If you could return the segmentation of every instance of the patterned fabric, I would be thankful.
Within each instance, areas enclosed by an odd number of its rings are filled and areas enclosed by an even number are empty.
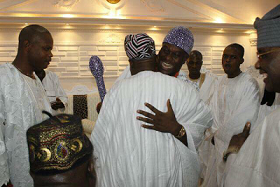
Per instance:
[[[139,60],[148,59],[154,56],[155,54],[155,47],[154,40],[146,34],[144,33],[134,35],[132,34],[126,36],[124,44],[124,47],[127,55],[130,60]]]
[[[258,38],[257,39],[257,46],[258,48],[269,47],[280,47],[280,4],[274,8],[266,14],[264,15],[262,19],[258,18],[256,18],[254,25],[254,26],[257,31]]]
[[[164,39],[163,43],[164,42],[175,45],[176,46],[182,49],[189,55],[192,49],[194,44],[194,40],[192,32],[188,29],[184,27],[180,26],[179,26],[170,30],[169,32]]]
[[[28,147],[29,151],[30,170],[33,172],[37,172],[41,170],[48,170],[52,169],[59,170],[64,170],[68,169],[79,159],[87,155],[91,154],[93,149],[91,144],[89,140],[85,135],[83,129],[80,118],[72,115],[64,114],[59,114],[61,115],[54,116],[47,120],[28,129],[27,134]]]
[[[74,115],[76,115],[80,117],[82,119],[84,119],[88,117],[88,112],[87,99],[87,95],[74,95],[73,98],[73,111]]]

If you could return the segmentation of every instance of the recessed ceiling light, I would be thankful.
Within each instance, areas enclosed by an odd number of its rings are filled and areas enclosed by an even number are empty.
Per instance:
[[[116,4],[121,1],[119,0],[107,0],[107,2],[109,2],[111,4]]]

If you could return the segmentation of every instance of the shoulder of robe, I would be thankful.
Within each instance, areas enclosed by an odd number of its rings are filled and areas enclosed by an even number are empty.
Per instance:
[[[251,85],[258,88],[258,83],[255,78],[253,78],[250,74],[245,72],[244,75],[246,82],[247,84],[248,82],[252,84],[249,85]]]
[[[1,84],[5,83],[10,79],[11,79],[10,73],[11,75],[11,68],[6,64],[2,64],[4,65],[0,65],[0,82]]]

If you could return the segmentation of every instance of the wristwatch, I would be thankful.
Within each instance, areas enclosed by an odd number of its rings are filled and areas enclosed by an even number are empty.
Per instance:
[[[174,137],[178,138],[182,138],[186,133],[184,126],[183,125],[177,136]]]

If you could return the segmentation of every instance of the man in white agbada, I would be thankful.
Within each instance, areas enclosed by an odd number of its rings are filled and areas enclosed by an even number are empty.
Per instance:
[[[68,102],[68,98],[65,92],[60,83],[58,76],[53,72],[45,70],[41,70],[35,72],[37,76],[38,76],[42,83],[46,92],[48,98],[51,104],[53,114],[57,114],[63,112]]]
[[[257,118],[259,106],[259,89],[256,80],[246,73],[241,72],[240,65],[243,63],[244,49],[240,44],[231,44],[224,49],[222,60],[222,64],[226,74],[218,79],[214,94],[210,103],[210,107],[213,113],[214,119],[213,126],[207,131],[205,140],[200,147],[200,157],[204,167],[202,175],[203,181],[203,186],[213,187],[216,186],[220,186],[224,170],[223,154],[227,149],[232,136],[241,133],[246,122],[250,122],[253,127]]]
[[[214,75],[209,72],[201,73],[201,69],[203,62],[203,58],[202,54],[198,51],[196,50],[192,50],[194,51],[191,51],[189,59],[187,61],[187,65],[189,73],[186,77],[189,80],[197,87],[199,91],[200,97],[206,104],[209,104],[214,92],[215,84],[217,80],[217,76]]]
[[[280,165],[279,161],[280,153],[279,145],[280,139],[280,109],[278,108],[264,118],[264,119],[250,135],[241,148],[235,160],[231,163],[228,171],[225,176],[224,186],[229,187],[241,186],[264,187],[280,187],[280,172],[279,174]],[[262,19],[257,18],[253,26],[256,28],[258,37],[257,41],[258,57],[259,59],[255,65],[265,77],[264,79],[266,90],[272,92],[272,91],[280,93],[280,4],[267,13]],[[228,156],[229,160],[232,156]]]
[[[265,88],[265,84],[263,81],[265,77],[263,74],[260,74],[258,68],[257,70],[255,66],[251,66],[245,71],[247,72],[254,78],[255,78],[258,83],[259,86],[261,103],[260,104],[258,116],[255,127],[254,128],[262,122],[266,116],[272,112],[277,108],[280,106],[280,94],[275,92],[268,92]]]
[[[22,29],[19,36],[19,41],[18,52],[16,57],[12,64],[8,63],[0,66],[0,123],[5,141],[6,149],[8,156],[8,164],[11,183],[16,187],[28,187],[33,186],[33,182],[29,172],[29,168],[28,151],[26,137],[26,132],[28,128],[42,121],[46,116],[42,114],[42,109],[51,112],[51,108],[50,104],[40,80],[34,73],[35,70],[43,69],[48,66],[52,56],[53,39],[49,31],[43,27],[38,25],[30,25]]]
[[[189,85],[175,78],[159,73],[155,73],[155,51],[153,40],[145,34],[138,34],[136,35],[127,35],[125,42],[125,47],[130,63],[132,77],[123,80],[116,83],[106,95],[94,130],[91,136],[91,140],[94,146],[94,155],[96,158],[96,167],[98,182],[98,186],[144,187],[179,186],[197,186],[198,177],[200,171],[196,148],[202,138],[204,130],[211,125],[212,119],[209,109],[205,105],[199,98],[196,91]],[[148,130],[141,127],[142,122],[137,120],[137,113],[143,113],[137,109],[145,109],[144,102],[148,102],[168,113],[172,119],[152,126],[144,125],[160,132]],[[179,59],[183,58],[187,58],[189,51],[185,51],[179,48],[181,50],[178,54]],[[188,44],[190,50],[193,45],[189,39]],[[166,102],[169,98],[170,100],[166,108]],[[174,107],[174,116],[171,102]],[[144,119],[142,116],[138,119]]]

